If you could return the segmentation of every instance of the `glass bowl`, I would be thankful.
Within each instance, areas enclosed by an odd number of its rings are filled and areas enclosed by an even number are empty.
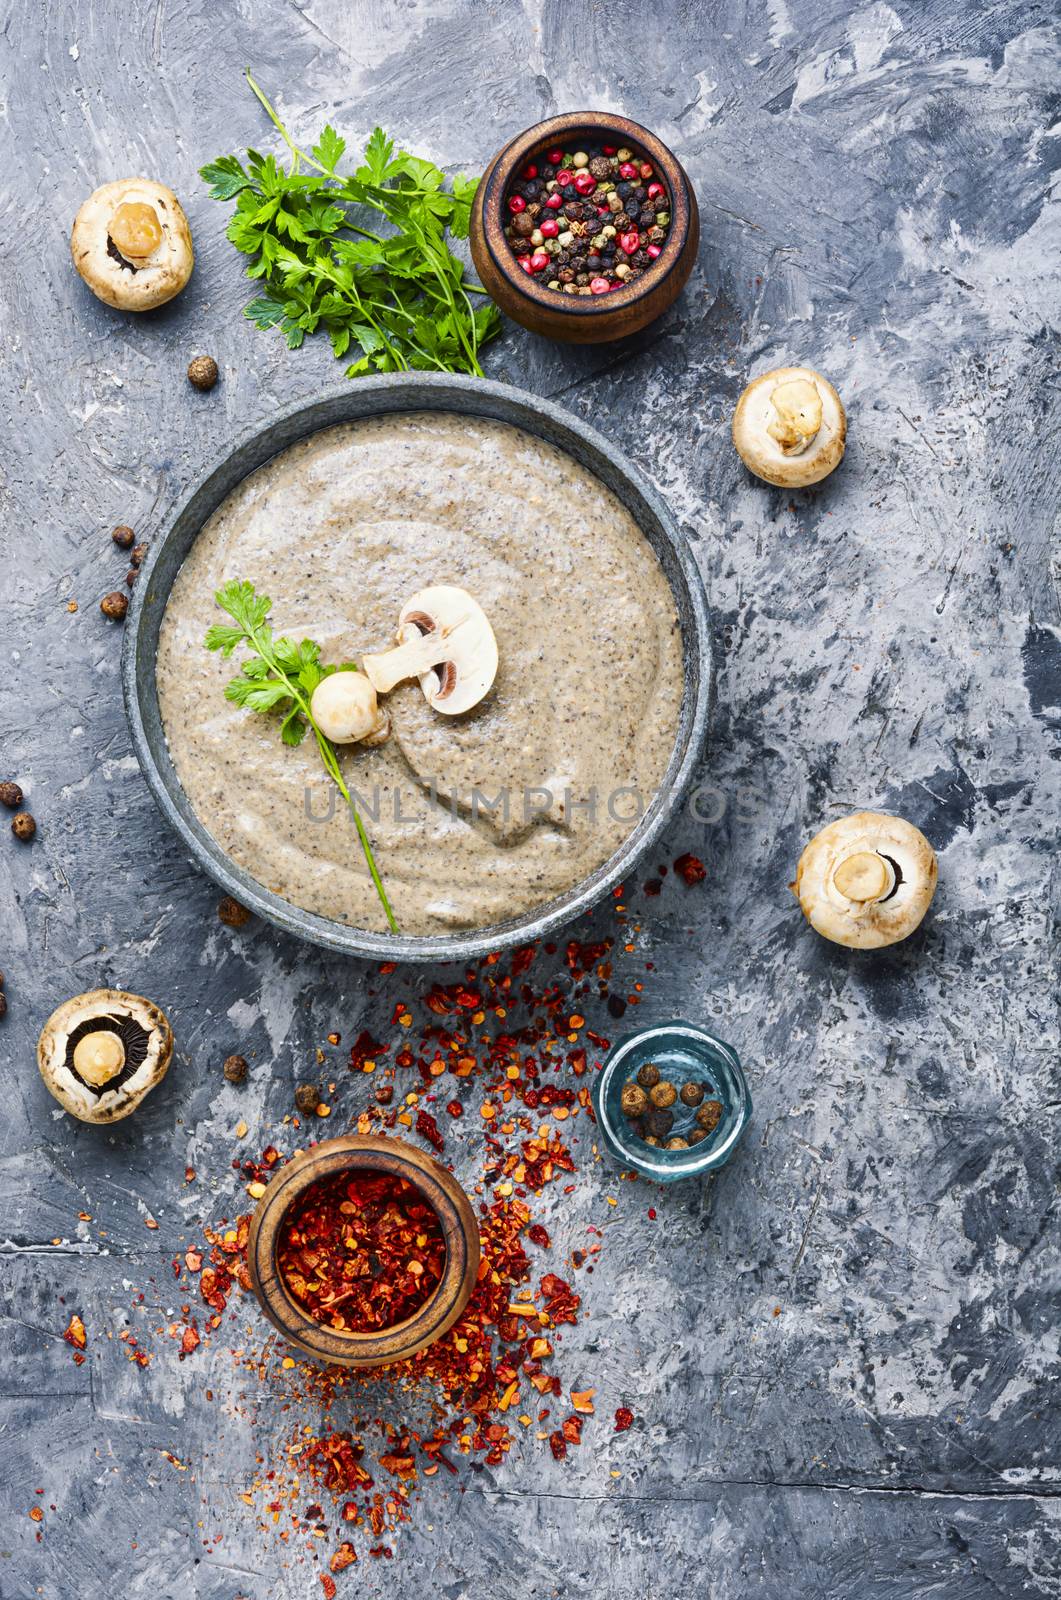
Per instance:
[[[655,1025],[618,1040],[610,1051],[593,1085],[593,1101],[601,1140],[610,1157],[624,1169],[632,1169],[654,1181],[668,1183],[713,1172],[728,1162],[751,1119],[752,1100],[739,1059],[732,1047],[696,1025],[680,1020]],[[679,1087],[691,1080],[705,1085],[705,1099],[717,1099],[723,1107],[719,1123],[700,1143],[683,1150],[649,1145],[629,1123],[620,1106],[622,1089],[646,1063],[656,1064],[662,1077]],[[696,1125],[697,1107],[687,1107],[679,1100],[672,1109],[675,1121],[667,1137],[685,1137]]]

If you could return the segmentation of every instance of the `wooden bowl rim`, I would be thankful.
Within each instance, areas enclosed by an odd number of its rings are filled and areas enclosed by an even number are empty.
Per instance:
[[[681,271],[681,258],[687,243],[695,199],[690,182],[679,160],[656,135],[631,119],[611,112],[566,113],[531,126],[504,146],[491,165],[481,187],[481,209],[483,237],[493,265],[511,287],[529,301],[562,315],[605,317],[635,304],[662,286],[674,271]],[[504,236],[502,210],[505,194],[518,168],[538,149],[564,133],[581,131],[612,132],[641,145],[660,167],[671,194],[672,228],[659,257],[632,284],[599,296],[568,296],[546,287],[520,269]]]
[[[249,1231],[247,1258],[253,1289],[264,1312],[285,1337],[323,1361],[371,1366],[407,1359],[443,1335],[463,1312],[477,1280],[481,1247],[478,1226],[470,1200],[453,1175],[430,1156],[400,1138],[348,1134],[318,1143],[298,1153],[271,1181],[254,1214]],[[315,1320],[292,1297],[276,1265],[276,1245],[284,1219],[293,1202],[317,1181],[347,1169],[391,1173],[413,1184],[438,1217],[446,1243],[446,1263],[439,1283],[419,1308],[406,1320],[371,1332],[331,1329]],[[461,1241],[462,1250],[452,1248],[455,1240]]]

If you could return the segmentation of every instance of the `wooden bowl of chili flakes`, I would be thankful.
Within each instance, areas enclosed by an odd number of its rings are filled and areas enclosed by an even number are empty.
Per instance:
[[[446,1333],[463,1313],[477,1280],[480,1257],[479,1231],[470,1200],[451,1174],[429,1156],[400,1139],[353,1135],[316,1144],[278,1171],[252,1218],[248,1240],[248,1264],[254,1292],[267,1318],[288,1342],[319,1362],[354,1368],[373,1368],[409,1359]]]

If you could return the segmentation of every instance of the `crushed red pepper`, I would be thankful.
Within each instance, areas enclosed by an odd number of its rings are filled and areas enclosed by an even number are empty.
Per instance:
[[[446,1245],[437,1215],[413,1184],[400,1177],[355,1169],[315,1181],[293,1204],[283,1220],[277,1246],[277,1267],[289,1292],[316,1321],[335,1329],[361,1333],[394,1326],[412,1316],[436,1289],[445,1267]]]

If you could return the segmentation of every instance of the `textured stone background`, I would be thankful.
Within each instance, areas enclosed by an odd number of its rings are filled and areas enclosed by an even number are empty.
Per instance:
[[[654,964],[639,1016],[682,1013],[714,1023],[746,1059],[758,1111],[752,1136],[718,1181],[650,1197],[595,1164],[583,1134],[577,1190],[547,1220],[564,1251],[595,1222],[607,1235],[596,1276],[579,1280],[588,1316],[565,1336],[563,1373],[598,1384],[601,1417],[562,1467],[529,1438],[498,1471],[431,1486],[394,1563],[363,1562],[345,1581],[373,1594],[561,1596],[866,1597],[1061,1596],[1058,1376],[1056,901],[1060,649],[1049,541],[1058,486],[1057,323],[1059,38],[1054,8],[1037,0],[746,3],[400,0],[5,0],[0,38],[3,130],[2,775],[21,779],[41,827],[31,849],[0,838],[0,926],[10,1012],[0,1027],[3,1350],[1,1597],[195,1596],[200,1600],[320,1595],[311,1564],[263,1537],[242,1501],[252,1453],[291,1426],[268,1390],[235,1373],[223,1342],[179,1366],[169,1345],[141,1372],[106,1335],[163,1323],[175,1300],[168,1260],[196,1221],[237,1207],[232,1128],[242,1114],[259,1149],[328,1031],[387,1030],[394,1001],[454,973],[374,972],[317,954],[259,925],[233,936],[215,921],[216,893],[162,828],[130,752],[118,688],[120,638],[95,605],[123,574],[106,532],[119,519],[151,536],[225,440],[340,376],[324,346],[293,354],[240,319],[248,288],[195,170],[210,157],[271,135],[239,72],[249,62],[303,136],[331,117],[353,143],[379,119],[411,147],[467,170],[539,116],[585,104],[623,110],[656,129],[684,160],[700,194],[705,240],[690,288],[661,324],[626,345],[578,354],[509,328],[487,354],[488,375],[557,398],[623,444],[676,508],[698,553],[717,618],[721,668],[705,776],[719,791],[712,824],[686,817],[668,842],[708,861],[708,884],[631,902],[635,951],[616,958],[620,990]],[[827,819],[864,805],[896,809],[922,825],[941,854],[941,884],[928,926],[892,954],[854,957],[815,938],[785,888],[804,839]],[[36,1031],[59,998],[103,982],[146,991],[172,1015],[180,1058],[142,1115],[106,1134],[72,1124],[47,1097],[32,1063]],[[166,178],[186,201],[199,255],[191,287],[172,308],[134,321],[95,303],[70,269],[66,240],[75,207],[94,185],[134,170]],[[789,496],[749,480],[728,445],[728,414],[750,372],[805,359],[835,379],[852,418],[847,461],[825,488]],[[205,348],[224,368],[213,396],[192,393],[182,371]],[[59,1335],[73,1306],[90,1326],[89,1360],[77,1369]],[[237,1044],[255,1059],[243,1091],[220,1084],[219,1061]],[[448,1151],[460,1174],[479,1170],[478,1130],[464,1125]],[[343,1072],[333,1128],[369,1097]],[[637,1410],[637,1428],[613,1440],[608,1418],[621,1400]],[[610,906],[576,930],[583,938],[616,931]],[[26,1512],[41,1485],[48,1509],[40,1542]],[[590,1027],[614,1028],[601,1002],[586,1001]]]

